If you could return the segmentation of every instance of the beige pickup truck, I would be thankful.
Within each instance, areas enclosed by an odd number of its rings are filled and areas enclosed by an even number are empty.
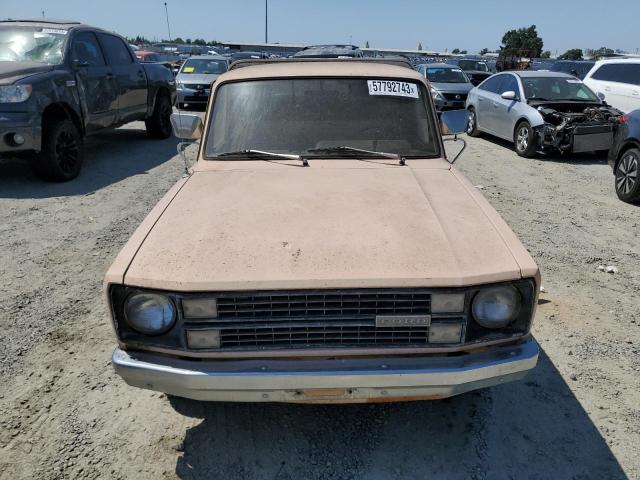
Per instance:
[[[466,113],[446,112],[437,117],[427,81],[418,73],[401,65],[363,59],[252,61],[234,66],[215,81],[203,124],[195,114],[172,117],[177,137],[199,139],[197,161],[146,217],[106,273],[105,287],[118,344],[111,358],[116,372],[130,385],[199,400],[340,403],[437,399],[521,378],[537,363],[538,347],[530,332],[540,285],[539,269],[513,232],[473,185],[446,157],[441,131],[462,132],[466,126]]]

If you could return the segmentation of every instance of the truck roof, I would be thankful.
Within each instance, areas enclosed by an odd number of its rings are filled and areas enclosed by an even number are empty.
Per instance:
[[[378,78],[382,77],[411,79],[423,81],[423,76],[416,71],[400,64],[393,64],[377,61],[367,61],[348,59],[324,59],[320,61],[314,59],[310,61],[267,61],[259,62],[248,61],[242,68],[238,68],[241,61],[233,63],[231,70],[221,76],[218,81],[281,77],[365,77]]]
[[[281,58],[259,59],[246,59],[238,60],[232,63],[230,70],[251,66],[273,64],[286,64],[290,65],[297,64],[319,64],[328,66],[332,64],[344,63],[351,64],[361,64],[380,65],[387,64],[414,70],[409,60],[401,56],[394,56],[392,57],[370,57],[348,58]]]
[[[20,24],[45,27],[48,26],[54,26],[58,28],[69,28],[81,26],[81,22],[71,20],[45,19],[5,19],[0,21],[0,23],[7,23]]]

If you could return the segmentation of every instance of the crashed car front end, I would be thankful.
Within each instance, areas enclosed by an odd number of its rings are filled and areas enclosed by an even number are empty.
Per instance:
[[[578,153],[607,150],[611,147],[616,129],[619,123],[618,117],[623,113],[614,108],[606,105],[592,103],[560,102],[558,103],[540,103],[532,105],[541,116],[544,122],[536,130],[538,137],[538,145],[542,151],[551,151],[563,153]]]

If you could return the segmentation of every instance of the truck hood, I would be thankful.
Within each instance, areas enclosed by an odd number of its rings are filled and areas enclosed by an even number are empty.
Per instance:
[[[0,61],[0,84],[9,84],[13,83],[21,78],[38,73],[50,72],[55,66],[34,62]]]
[[[132,260],[120,258],[113,265],[128,266],[124,272],[110,270],[106,282],[122,279],[126,285],[181,291],[207,291],[269,289],[461,286],[522,278],[523,264],[527,275],[536,275],[537,267],[511,231],[471,184],[444,160],[408,161],[409,167],[353,161],[312,161],[309,168],[264,162],[221,162],[203,162],[226,164],[223,168],[195,172],[181,187],[168,204],[166,200],[149,224],[148,232],[137,232],[123,251],[132,256]]]

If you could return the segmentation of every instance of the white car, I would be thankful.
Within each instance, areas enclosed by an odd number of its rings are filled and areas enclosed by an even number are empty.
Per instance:
[[[584,83],[597,93],[603,95],[606,102],[610,105],[626,113],[640,109],[640,58],[626,58],[622,59],[611,59],[598,61],[584,79]]]

